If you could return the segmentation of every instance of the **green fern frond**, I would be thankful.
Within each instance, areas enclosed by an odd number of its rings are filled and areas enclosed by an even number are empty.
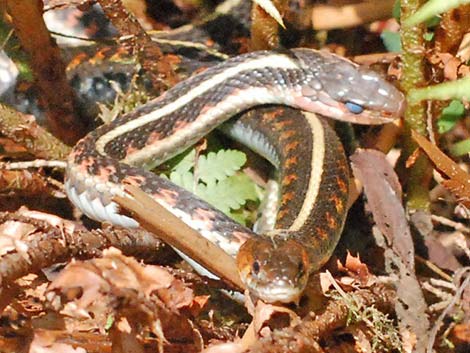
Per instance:
[[[217,182],[219,182],[235,174],[246,162],[246,155],[242,152],[234,150],[221,150],[216,153],[211,152],[205,156],[200,157],[197,163],[197,178],[208,185],[213,185]]]

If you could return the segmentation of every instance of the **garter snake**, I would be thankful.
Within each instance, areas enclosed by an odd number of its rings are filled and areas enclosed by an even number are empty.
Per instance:
[[[284,105],[346,121],[367,124],[379,124],[391,121],[402,113],[404,97],[397,89],[371,70],[361,68],[347,60],[331,54],[309,49],[293,49],[284,52],[260,51],[234,57],[176,85],[161,96],[130,113],[119,117],[89,134],[76,145],[69,157],[65,185],[70,200],[88,216],[99,221],[107,221],[126,227],[137,227],[138,223],[130,217],[120,214],[117,205],[111,200],[114,195],[126,196],[122,185],[131,184],[138,186],[177,217],[237,259],[241,277],[253,294],[268,302],[288,302],[297,300],[303,291],[309,274],[320,267],[330,256],[338,240],[345,218],[348,187],[348,168],[341,145],[328,124],[313,114],[303,115],[296,113],[288,118],[267,112],[262,119],[242,118],[225,128],[232,135],[252,146],[280,169],[280,201],[275,228],[265,236],[260,236],[233,221],[189,192],[182,189],[144,169],[157,165],[182,151],[231,117],[256,106],[271,104]]]

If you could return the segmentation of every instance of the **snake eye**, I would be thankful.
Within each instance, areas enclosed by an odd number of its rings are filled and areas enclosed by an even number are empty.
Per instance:
[[[352,113],[355,114],[359,114],[363,112],[364,111],[364,107],[358,104],[351,102],[346,102],[345,105],[348,110]]]
[[[254,274],[258,274],[260,270],[260,265],[258,261],[254,261],[252,267],[252,269]]]

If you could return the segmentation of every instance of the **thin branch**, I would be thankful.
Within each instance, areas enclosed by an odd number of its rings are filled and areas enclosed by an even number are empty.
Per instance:
[[[336,4],[329,5],[319,4],[313,6],[312,13],[312,22],[314,30],[329,30],[339,28],[345,28],[357,26],[378,20],[388,18],[391,16],[395,0],[383,0],[379,2],[364,1],[359,3],[349,4],[339,6]]]
[[[33,155],[37,158],[60,160],[65,160],[66,156],[70,153],[70,148],[41,127],[36,122],[32,117],[18,112],[1,104],[0,105],[0,132],[15,142],[22,145]]]
[[[48,32],[42,16],[43,2],[39,0],[6,0],[6,8],[12,19],[12,23],[23,48],[28,54],[31,67],[41,94],[40,96],[45,107],[46,112],[47,124],[51,132],[67,144],[73,144],[86,133],[86,126],[85,122],[77,118],[74,113],[75,95],[73,90],[68,83],[65,72],[65,65],[62,60],[59,48]]]
[[[135,17],[124,8],[121,0],[98,0],[103,10],[112,23],[117,29],[121,36],[120,40],[126,50],[131,54],[137,55],[139,61],[144,69],[151,74],[155,90],[162,92],[176,83],[178,79],[166,57],[164,56],[156,43],[152,41],[150,37],[141,26]]]
[[[37,228],[33,236],[21,241],[21,251],[13,250],[3,254],[0,258],[0,312],[8,303],[10,298],[6,298],[9,288],[15,280],[29,273],[37,273],[43,269],[56,263],[68,261],[75,257],[83,259],[99,256],[102,250],[112,246],[117,247],[127,255],[143,258],[149,257],[154,258],[162,244],[157,238],[145,232],[133,230],[132,232],[122,229],[114,228],[102,231],[98,230],[90,231],[85,230],[73,231],[74,223],[62,220],[63,223],[57,226],[52,225],[46,221],[11,213],[0,213],[0,224],[10,221],[15,221],[33,225]]]
[[[234,287],[240,289],[244,289],[244,286],[239,277],[236,265],[235,260],[214,244],[203,237],[197,232],[188,226],[138,188],[130,185],[125,189],[134,199],[122,197],[114,197],[115,201],[121,206],[132,213],[142,227],[159,236],[164,241],[191,257],[193,260],[207,268],[211,272],[221,277]]]

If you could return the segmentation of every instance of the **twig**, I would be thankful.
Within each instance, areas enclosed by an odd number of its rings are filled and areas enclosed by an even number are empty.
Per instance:
[[[338,28],[344,28],[356,26],[363,24],[390,17],[391,15],[395,0],[383,0],[379,2],[367,1],[355,4],[348,4],[343,6],[331,5],[314,5],[312,11],[312,19],[313,29],[318,30],[328,30]]]
[[[156,43],[152,41],[150,37],[141,26],[135,17],[124,8],[121,0],[98,0],[103,10],[112,23],[118,30],[121,36],[120,40],[128,52],[132,54],[137,54],[139,60],[145,70],[151,74],[152,79],[155,89],[161,92],[175,84],[178,79],[171,66],[164,56]]]
[[[68,83],[65,73],[65,65],[62,60],[60,50],[50,35],[42,17],[42,1],[36,0],[24,0],[20,1],[6,0],[6,9],[11,16],[14,28],[24,50],[28,53],[31,65],[46,111],[47,124],[52,133],[66,143],[73,144],[86,133],[85,121],[76,118],[74,111],[75,97],[74,92]]]
[[[53,160],[46,160],[38,159],[33,161],[13,162],[0,162],[0,169],[12,170],[17,169],[40,168],[58,168],[65,169],[67,165],[65,161]]]
[[[47,182],[43,174],[36,172],[32,172],[25,170],[20,171],[4,170],[0,170],[0,194],[4,195],[14,193],[16,197],[22,196],[29,197],[37,197],[40,195],[44,196],[53,193],[50,189]]]
[[[450,158],[424,137],[412,130],[411,133],[412,138],[418,143],[420,148],[425,152],[427,156],[435,165],[437,169],[448,177],[449,179],[440,183],[450,190],[459,200],[463,204],[468,207],[470,204],[470,181],[469,174],[462,169]]]
[[[440,268],[430,261],[419,256],[420,255],[415,255],[415,259],[420,262],[424,264],[431,270],[437,274],[441,277],[449,281],[452,279],[452,278],[448,275],[442,270]]]
[[[429,335],[429,339],[426,351],[429,353],[434,353],[433,347],[435,342],[436,336],[442,324],[444,319],[449,313],[461,297],[465,289],[469,286],[470,282],[470,268],[468,267],[462,269],[461,275],[468,273],[466,277],[460,286],[459,286],[457,291],[447,307],[441,314],[434,324],[434,325]]]
[[[158,234],[161,239],[186,254],[199,264],[204,266],[211,272],[221,277],[234,287],[240,289],[244,289],[244,286],[239,277],[235,262],[235,260],[214,244],[203,237],[197,232],[188,226],[162,206],[157,203],[145,193],[135,186],[127,185],[126,190],[134,199],[122,197],[115,197],[114,199],[120,206],[133,213],[133,217],[137,219],[141,226],[154,234]]]
[[[0,104],[0,132],[15,142],[22,145],[33,155],[37,158],[60,160],[64,160],[70,152],[70,148],[51,134],[38,125],[32,117],[18,112],[10,108]]]
[[[451,227],[458,231],[460,231],[466,233],[470,233],[470,228],[469,228],[465,226],[461,223],[451,220],[442,216],[435,215],[431,215],[431,219],[434,221],[438,222],[446,226]]]
[[[127,255],[133,255],[142,258],[150,255],[154,257],[162,243],[146,232],[141,232],[113,229],[114,230],[92,231],[81,230],[77,232],[69,231],[69,227],[74,226],[72,222],[66,221],[60,226],[54,226],[45,221],[10,213],[0,213],[0,224],[9,221],[15,221],[30,224],[36,227],[36,234],[23,241],[22,248],[24,252],[12,251],[0,256],[0,311],[7,305],[9,300],[4,296],[12,282],[28,273],[37,273],[42,269],[56,263],[68,261],[73,257],[78,257],[84,259],[99,256],[102,250],[112,246],[119,248]]]
[[[380,63],[390,63],[397,58],[398,54],[399,53],[389,52],[384,52],[382,53],[374,53],[362,55],[357,55],[351,58],[353,61],[359,64],[363,65],[367,65],[369,66],[373,64]]]

